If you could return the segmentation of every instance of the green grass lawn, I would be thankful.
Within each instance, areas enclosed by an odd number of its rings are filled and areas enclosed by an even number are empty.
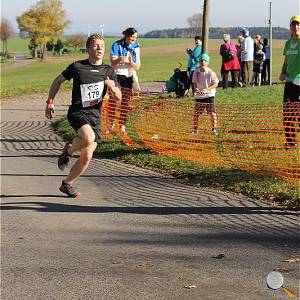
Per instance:
[[[1,98],[13,97],[19,94],[28,94],[38,92],[47,92],[50,85],[53,80],[68,64],[77,59],[82,59],[87,56],[79,54],[75,55],[60,57],[50,57],[44,61],[37,60],[32,65],[28,65],[21,68],[3,71],[1,75],[2,82],[1,91]],[[182,68],[186,70],[187,56],[185,49],[188,47],[193,47],[193,40],[189,39],[140,39],[141,47],[141,55],[142,65],[138,73],[140,82],[165,81],[172,75],[174,68],[178,67],[182,62]],[[209,45],[211,60],[210,66],[217,74],[220,79],[220,72],[221,58],[219,54],[219,47],[222,41],[220,40],[211,40]],[[277,81],[282,63],[283,58],[281,53],[284,41],[274,41],[273,56],[273,79]],[[26,44],[28,44],[28,39],[12,38],[9,42],[11,52],[23,50],[26,51]],[[109,50],[114,39],[109,37],[106,41],[106,53],[104,58],[104,62],[109,64]],[[70,84],[66,84],[64,88],[70,88]]]
[[[29,38],[11,37],[8,40],[7,45],[9,54],[10,53],[20,53],[29,54],[29,50],[28,45],[30,40]],[[0,48],[0,52],[2,52],[2,44],[1,42]]]

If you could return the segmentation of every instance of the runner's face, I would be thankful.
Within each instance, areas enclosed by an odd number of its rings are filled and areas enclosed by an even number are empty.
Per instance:
[[[93,40],[90,46],[87,50],[90,57],[95,59],[99,59],[103,58],[104,53],[105,49],[105,47],[104,40],[96,39],[94,40]]]
[[[290,26],[292,35],[294,36],[292,37],[296,37],[299,38],[300,36],[300,26],[299,22],[295,21],[293,21]]]

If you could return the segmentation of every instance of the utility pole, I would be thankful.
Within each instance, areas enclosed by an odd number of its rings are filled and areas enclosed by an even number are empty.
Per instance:
[[[204,0],[203,12],[202,33],[202,53],[208,53],[208,48],[209,30],[209,23],[210,5],[210,0]]]
[[[270,54],[270,68],[269,81],[269,85],[272,85],[272,2],[269,2],[269,38]]]

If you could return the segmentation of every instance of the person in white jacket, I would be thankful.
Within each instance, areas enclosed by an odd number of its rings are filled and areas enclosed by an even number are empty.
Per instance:
[[[250,81],[252,76],[254,49],[254,42],[252,38],[250,37],[248,28],[242,28],[241,33],[243,35],[244,39],[241,45],[241,71],[242,83],[243,87],[247,87],[250,86]]]

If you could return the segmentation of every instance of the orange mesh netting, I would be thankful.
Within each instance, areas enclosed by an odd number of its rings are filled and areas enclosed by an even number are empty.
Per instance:
[[[192,133],[196,120],[194,115],[195,103],[194,99],[163,98],[157,94],[140,92],[136,93],[123,89],[122,93],[123,97],[122,102],[116,105],[114,100],[111,96],[104,100],[102,112],[102,134],[103,140],[109,141],[114,133],[130,147],[147,147],[156,152],[173,157],[191,160],[201,164],[211,165],[219,167],[242,169],[251,172],[274,175],[295,183],[299,183],[300,176],[299,155],[299,138],[300,108],[299,102],[284,105],[254,104],[216,104],[217,126],[218,134],[214,135],[212,131],[212,122],[210,114],[205,110],[199,115],[197,133]],[[197,109],[206,108],[200,105]]]

